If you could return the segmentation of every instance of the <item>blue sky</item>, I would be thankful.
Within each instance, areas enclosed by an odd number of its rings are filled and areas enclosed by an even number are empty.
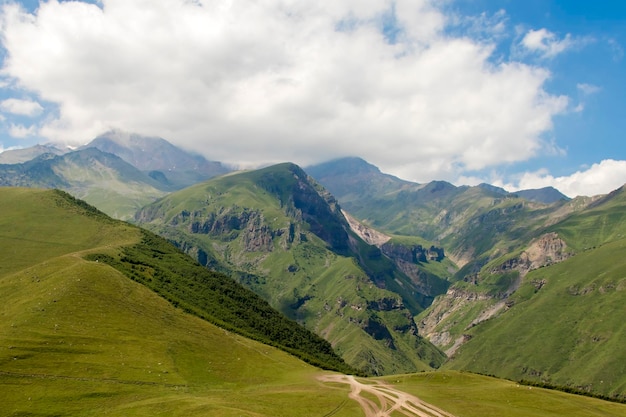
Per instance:
[[[231,2],[216,0],[107,0],[86,2],[28,1],[2,1],[2,72],[0,76],[0,150],[48,142],[77,146],[110,129],[160,136],[180,146],[203,154],[209,158],[248,168],[287,160],[305,165],[343,156],[360,156],[390,173],[419,183],[441,178],[459,185],[486,182],[512,189],[554,186],[570,196],[604,194],[626,183],[625,117],[626,85],[626,2],[559,0],[338,0],[330,4],[272,0]]]
[[[574,100],[579,100],[584,107],[584,111],[555,118],[555,129],[549,134],[568,154],[558,158],[541,158],[525,163],[526,170],[549,165],[554,175],[567,175],[579,168],[606,159],[624,159],[626,155],[626,142],[623,137],[626,130],[626,59],[624,55],[626,44],[626,2],[619,1],[555,0],[460,0],[451,6],[469,14],[492,13],[502,9],[506,10],[511,25],[537,29],[546,28],[561,38],[568,35],[582,40],[581,45],[548,60],[533,61],[532,56],[524,59],[547,68],[554,74],[545,87],[548,91],[560,94],[566,94]],[[587,84],[598,88],[597,92],[586,94],[576,87],[581,84]],[[510,42],[505,42],[500,46],[503,54],[511,53]]]

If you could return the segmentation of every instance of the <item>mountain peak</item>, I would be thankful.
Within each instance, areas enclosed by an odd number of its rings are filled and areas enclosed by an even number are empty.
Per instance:
[[[149,173],[154,177],[163,177],[177,188],[182,188],[218,175],[226,174],[230,170],[218,162],[209,161],[200,155],[190,153],[159,137],[149,137],[117,130],[113,130],[99,136],[81,148],[97,148],[104,152],[115,154],[125,161],[142,171]]]
[[[371,164],[359,157],[345,157],[336,159],[313,166],[307,168],[307,170],[311,170],[315,172],[325,172],[326,176],[335,175],[347,175],[372,174],[370,173],[380,174],[379,168]]]
[[[514,193],[520,197],[530,201],[538,202],[547,204],[551,204],[563,200],[567,201],[571,199],[570,198],[561,193],[561,192],[553,187],[549,186],[538,189],[533,189],[521,190]]]
[[[380,195],[411,187],[418,186],[418,184],[409,182],[388,174],[382,173],[379,168],[358,157],[347,157],[316,165],[307,167],[305,171],[314,178],[332,193],[339,200],[349,201],[353,198],[358,198],[358,194],[363,192],[373,195]]]
[[[19,149],[15,149],[7,150],[1,153],[0,154],[0,164],[14,164],[23,163],[34,159],[44,154],[61,155],[66,152],[51,144],[46,144],[42,145],[38,144],[31,147]]]

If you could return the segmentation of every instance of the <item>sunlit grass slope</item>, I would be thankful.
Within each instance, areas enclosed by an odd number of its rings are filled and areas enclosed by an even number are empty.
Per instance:
[[[568,417],[618,417],[626,415],[626,405],[604,401],[597,399],[522,385],[515,382],[463,372],[439,371],[416,374],[385,377],[385,380],[401,390],[410,393],[459,417]]]
[[[4,275],[39,263],[56,256],[97,247],[118,246],[130,243],[139,239],[139,230],[123,223],[113,221],[78,201],[68,201],[67,196],[56,191],[21,188],[0,188],[0,252],[0,275]]]
[[[575,388],[622,399],[626,397],[626,330],[624,303],[626,295],[626,263],[624,259],[626,238],[605,244],[596,249],[581,252],[564,262],[530,272],[510,301],[511,308],[507,312],[465,332],[471,338],[456,354],[447,366],[519,380],[524,379]]]
[[[66,195],[55,191],[0,189],[2,267],[0,274],[0,415],[84,415],[151,416],[155,415],[286,416],[326,415],[336,410],[339,416],[359,415],[358,405],[345,402],[346,391],[326,388],[315,380],[319,370],[282,351],[236,335],[182,311],[145,286],[133,281],[103,262],[89,261],[82,257],[90,252],[116,254],[120,245],[138,244],[141,234],[139,229],[109,220],[88,206],[81,206]]]

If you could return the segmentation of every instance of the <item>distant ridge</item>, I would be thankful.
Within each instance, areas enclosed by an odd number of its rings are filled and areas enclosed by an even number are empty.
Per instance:
[[[58,148],[52,144],[45,144],[43,145],[37,145],[27,148],[6,150],[0,154],[0,164],[15,164],[27,162],[38,157],[43,154],[61,155],[69,150],[65,151]]]
[[[406,181],[391,175],[382,173],[379,168],[358,157],[345,157],[319,164],[306,167],[303,169],[326,188],[344,204],[351,201],[357,201],[365,195],[374,197],[404,189],[420,188],[419,184]]]
[[[530,201],[539,202],[547,204],[551,204],[560,201],[568,201],[571,199],[565,195],[555,188],[553,187],[546,187],[538,189],[534,189],[520,190],[513,193],[516,194],[520,197]]]
[[[202,156],[185,151],[162,138],[156,137],[150,137],[118,131],[111,131],[97,137],[82,148],[97,148],[105,152],[115,154],[138,169],[149,174],[154,178],[166,178],[166,184],[170,185],[175,189],[179,189],[231,171],[219,162],[209,161]]]
[[[204,157],[186,152],[163,139],[113,131],[94,139],[90,144],[71,151],[62,151],[52,145],[37,145],[26,149],[7,151],[0,155],[6,161],[24,161],[18,163],[0,164],[0,185],[42,188],[59,188],[94,205],[112,217],[127,220],[132,218],[136,210],[168,193],[230,171],[219,162],[207,161]]]

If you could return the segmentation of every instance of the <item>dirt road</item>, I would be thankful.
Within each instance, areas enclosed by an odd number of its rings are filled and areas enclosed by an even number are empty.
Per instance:
[[[398,390],[387,384],[376,381],[371,381],[367,384],[357,381],[353,376],[343,375],[326,375],[319,378],[321,382],[325,382],[349,384],[351,388],[350,398],[358,402],[365,412],[365,417],[385,417],[398,416],[402,415],[412,417],[455,417],[455,416],[425,402],[414,396]],[[362,394],[368,394],[367,397]]]

